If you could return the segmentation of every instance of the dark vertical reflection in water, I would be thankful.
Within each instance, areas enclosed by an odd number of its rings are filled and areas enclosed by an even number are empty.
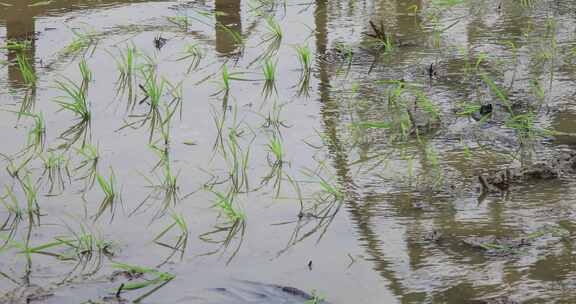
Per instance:
[[[23,51],[14,49],[9,49],[7,53],[8,60],[12,62],[16,62],[17,56],[21,51],[24,57],[28,59],[33,72],[35,72],[35,58],[36,48],[35,37],[35,27],[34,14],[31,14],[28,5],[33,2],[29,1],[23,0],[12,3],[10,7],[1,9],[5,12],[6,32],[6,39],[10,41],[17,41],[21,42],[26,41],[30,43],[30,47]],[[18,66],[19,65],[8,65],[8,75],[10,84],[12,88],[21,88],[25,83],[24,78]]]
[[[216,42],[216,51],[221,55],[229,55],[235,51],[238,45],[233,33],[235,33],[241,36],[242,34],[241,9],[241,0],[215,0],[216,20],[215,26]]]
[[[319,59],[318,64],[319,90],[321,107],[321,113],[325,134],[327,138],[327,147],[332,158],[339,185],[345,192],[347,197],[346,208],[358,231],[360,237],[359,241],[363,243],[372,261],[376,264],[375,268],[388,282],[389,287],[397,297],[401,298],[403,291],[402,285],[390,268],[392,265],[381,251],[380,241],[372,228],[366,205],[360,203],[367,201],[355,192],[356,188],[349,165],[348,156],[338,136],[339,132],[338,128],[340,112],[337,102],[331,99],[330,92],[330,83],[329,68],[327,63]],[[328,20],[327,1],[323,0],[316,0],[315,22],[316,30],[315,37],[317,54],[321,56],[326,53],[328,46],[328,31],[327,26]]]

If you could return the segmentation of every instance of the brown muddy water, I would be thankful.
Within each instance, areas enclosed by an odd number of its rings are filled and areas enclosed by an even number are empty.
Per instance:
[[[576,303],[576,268],[573,221],[576,215],[573,146],[575,142],[575,2],[566,0],[461,1],[457,0],[320,1],[233,0],[195,1],[150,1],[0,0],[0,178],[2,203],[0,207],[0,303],[482,303]]]

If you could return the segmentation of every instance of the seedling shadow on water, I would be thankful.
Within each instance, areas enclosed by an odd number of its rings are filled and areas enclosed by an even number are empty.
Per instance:
[[[295,221],[291,221],[274,224],[275,226],[294,224],[294,228],[285,248],[278,252],[277,256],[281,255],[291,248],[311,237],[317,235],[316,243],[319,243],[326,233],[330,225],[338,214],[344,202],[345,197],[343,192],[339,190],[338,186],[323,178],[318,170],[304,169],[304,176],[318,180],[320,190],[312,194],[311,198],[303,198],[300,192],[300,187],[292,181],[301,203],[301,209]]]

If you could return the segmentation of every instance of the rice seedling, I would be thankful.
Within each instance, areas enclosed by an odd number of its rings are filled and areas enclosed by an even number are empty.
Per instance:
[[[93,187],[97,178],[98,165],[100,158],[98,148],[93,146],[89,144],[87,144],[82,147],[76,150],[77,154],[82,157],[82,159],[77,167],[73,168],[75,172],[83,171],[80,176],[75,179],[78,180],[84,181],[84,185],[83,192],[85,192]]]
[[[132,303],[139,303],[149,296],[153,294],[173,280],[176,276],[169,273],[150,268],[126,264],[120,263],[114,263],[111,265],[115,268],[129,273],[132,278],[143,278],[137,282],[132,282],[122,283],[117,293],[118,296],[123,291],[130,291],[139,290],[151,287],[154,287],[152,288],[132,301]]]
[[[127,95],[127,110],[132,110],[136,104],[137,95],[134,89],[137,87],[136,79],[136,75],[138,52],[134,46],[129,46],[119,52],[118,56],[110,54],[114,61],[115,61],[118,72],[118,76],[116,84],[116,96],[122,96]]]
[[[166,81],[162,79],[158,80],[156,73],[152,68],[143,69],[143,75],[145,80],[144,85],[139,85],[141,90],[145,93],[145,97],[139,103],[141,104],[147,101],[149,108],[146,113],[138,115],[131,115],[131,117],[140,118],[133,122],[127,123],[122,127],[119,130],[129,127],[134,128],[139,128],[147,124],[148,124],[149,134],[149,142],[152,142],[155,132],[162,129],[163,122],[162,111],[163,104],[160,102],[165,91]]]
[[[70,146],[82,138],[82,146],[85,145],[90,128],[91,115],[90,105],[87,99],[87,93],[86,88],[73,82],[73,81],[65,77],[63,80],[56,80],[56,88],[64,94],[54,100],[60,107],[60,111],[67,111],[75,114],[77,118],[77,122],[62,133],[59,136],[67,141],[67,146]]]
[[[239,241],[227,260],[226,264],[229,264],[238,253],[243,243],[246,226],[246,221],[245,214],[236,207],[234,202],[237,195],[237,193],[232,190],[225,194],[216,191],[212,191],[217,197],[214,206],[218,208],[225,217],[224,222],[216,225],[214,230],[202,234],[198,237],[205,242],[220,245],[220,249],[202,255],[209,255],[217,253],[222,249],[226,249],[230,247],[235,239],[239,236]],[[224,234],[224,238],[216,238],[216,236]]]
[[[70,235],[55,237],[55,241],[49,244],[60,248],[61,252],[46,252],[44,247],[41,252],[37,250],[37,253],[54,256],[60,260],[76,261],[76,265],[71,269],[66,277],[61,281],[64,282],[75,273],[78,272],[84,276],[91,276],[97,273],[103,267],[104,258],[114,256],[114,243],[108,240],[103,239],[100,235],[90,229],[85,225],[81,223],[77,232],[66,224],[69,234]]]
[[[34,109],[35,105],[36,97],[36,91],[35,87],[29,86],[25,91],[21,101],[18,103],[20,103],[19,112],[24,113],[32,113]],[[18,118],[19,120],[20,118],[20,114]]]
[[[301,97],[309,97],[310,95],[310,88],[311,90],[310,82],[311,76],[310,78],[310,73],[302,72],[300,75],[299,80],[297,86],[298,88],[296,96]]]
[[[321,170],[325,166],[322,162],[317,170],[313,170],[306,168],[303,169],[303,174],[315,180],[318,180],[319,189],[310,197],[311,205],[305,208],[301,201],[301,208],[296,221],[280,223],[275,225],[282,225],[296,223],[294,230],[285,248],[280,251],[277,255],[281,255],[293,246],[319,233],[316,243],[320,241],[335,218],[344,202],[345,196],[338,186],[334,184],[327,179],[321,176]]]
[[[266,116],[259,114],[264,120],[262,127],[266,129],[272,130],[272,133],[280,138],[282,138],[281,128],[291,128],[285,121],[280,118],[282,109],[285,105],[278,105],[274,103],[270,112]]]
[[[235,205],[235,200],[238,192],[230,191],[226,194],[221,193],[216,191],[212,191],[216,197],[216,201],[213,206],[218,208],[229,220],[233,222],[237,220],[241,220],[245,219],[245,214],[239,209]]]
[[[477,103],[461,102],[458,106],[458,112],[455,113],[458,115],[472,117],[472,115],[479,112],[481,108],[481,105]]]
[[[509,113],[513,113],[512,108],[511,102],[510,102],[506,93],[506,92],[499,88],[498,86],[487,74],[483,73],[482,75],[481,73],[481,78],[483,81],[490,89],[502,103],[507,109]]]
[[[0,49],[4,49],[12,51],[17,51],[21,52],[30,49],[32,46],[32,41],[27,39],[21,40],[20,40],[9,39],[5,40],[4,46],[0,47]]]
[[[281,46],[283,37],[283,33],[282,29],[280,25],[272,15],[265,16],[267,31],[262,37],[261,41],[258,45],[261,49],[264,44],[268,44],[263,48],[263,52],[252,61],[249,66],[256,62],[263,60],[261,59],[267,60],[276,54]]]
[[[21,153],[14,157],[5,155],[0,153],[0,156],[5,159],[8,163],[6,169],[9,175],[14,178],[18,178],[22,177],[21,173],[22,171],[26,172],[28,171],[26,167],[32,160],[36,158],[36,153],[30,153],[27,156],[26,153]],[[16,160],[21,157],[24,157],[24,159],[21,163],[17,163]],[[22,152],[28,152],[26,149]]]
[[[312,298],[305,301],[304,303],[307,304],[320,304],[325,302],[325,296],[317,294],[315,290],[313,290],[312,293]]]
[[[64,191],[66,182],[65,178],[66,176],[69,182],[71,179],[71,175],[68,168],[68,161],[63,154],[56,154],[51,151],[44,155],[40,155],[43,165],[43,170],[39,179],[38,180],[38,184],[45,178],[49,179],[48,180],[49,187],[48,191],[48,195],[56,195],[60,194]],[[54,192],[55,188],[58,192]]]
[[[30,86],[35,86],[35,85],[37,78],[33,68],[28,59],[23,52],[18,52],[17,57],[17,63],[25,85]]]
[[[161,217],[172,207],[176,206],[181,199],[180,192],[180,188],[178,184],[178,174],[174,174],[171,167],[170,163],[167,158],[166,160],[162,162],[162,170],[161,175],[156,175],[156,180],[144,176],[148,183],[148,187],[152,190],[145,198],[129,215],[133,215],[143,207],[148,201],[153,200],[161,202],[153,216],[153,220]]]
[[[530,140],[537,136],[543,135],[548,133],[546,131],[540,130],[535,127],[535,119],[536,115],[532,112],[526,112],[528,113],[514,115],[507,120],[505,124],[508,127],[516,130],[518,136],[521,144],[526,144]]]
[[[33,114],[25,112],[16,112],[19,119],[23,116],[28,117],[34,119],[34,124],[28,132],[27,137],[27,145],[23,152],[30,151],[37,153],[41,152],[45,149],[46,135],[46,126],[44,118],[42,113]]]
[[[527,8],[529,8],[533,6],[536,1],[534,0],[517,0],[516,2],[520,3],[521,6]]]
[[[438,107],[422,92],[417,90],[416,95],[416,105],[431,116],[433,120],[438,121],[440,118],[440,111]]]
[[[273,136],[269,139],[269,143],[267,144],[268,154],[267,160],[270,167],[270,173],[263,178],[261,184],[263,185],[267,184],[271,181],[273,181],[273,188],[275,189],[276,197],[279,197],[284,173],[284,164],[286,163],[284,159],[285,155],[283,149],[282,143],[279,137]]]
[[[153,240],[153,242],[161,246],[168,248],[173,252],[157,267],[160,267],[171,260],[176,253],[180,253],[180,260],[182,260],[188,245],[189,229],[185,220],[183,216],[172,211],[171,216],[174,222],[168,226],[161,231]],[[173,230],[178,230],[178,235],[175,241],[170,243],[162,240],[166,235],[168,233]]]
[[[269,32],[266,38],[264,39],[272,39],[276,41],[281,42],[283,36],[283,32],[281,27],[280,25],[273,16],[268,16],[265,18],[266,22],[267,28]]]
[[[538,80],[537,79],[531,81],[531,91],[536,98],[539,104],[539,105],[543,105],[545,103],[546,99],[546,92],[545,90]]]
[[[228,179],[231,183],[235,192],[245,191],[246,193],[250,191],[249,181],[248,166],[251,154],[250,146],[256,137],[252,129],[252,137],[246,145],[244,149],[240,144],[240,140],[245,134],[245,130],[240,128],[241,123],[237,121],[237,106],[232,109],[232,118],[230,126],[225,129],[224,127],[226,111],[221,117],[213,113],[213,117],[217,130],[217,135],[213,147],[214,157],[219,153],[226,162],[228,169]]]
[[[5,185],[5,194],[2,196],[0,196],[0,201],[4,207],[7,216],[3,223],[0,226],[0,231],[8,231],[8,235],[5,237],[4,244],[0,246],[0,250],[7,245],[9,241],[13,239],[16,235],[17,230],[19,226],[20,222],[24,220],[26,215],[29,214],[27,209],[22,207],[16,195],[11,187]]]
[[[185,49],[181,57],[178,58],[177,61],[190,61],[190,64],[188,66],[186,74],[187,73],[188,74],[193,70],[197,69],[201,61],[204,56],[203,50],[199,44],[190,44],[186,45]]]
[[[343,67],[342,66],[346,66],[345,70],[345,74],[347,74],[350,69],[351,68],[354,54],[352,47],[352,46],[345,44],[341,42],[337,42],[335,46],[335,51],[338,55],[344,59],[344,61],[341,66],[336,73],[340,74],[344,71],[340,69]]]
[[[309,74],[312,68],[312,52],[308,46],[306,45],[301,45],[303,46],[298,46],[296,47],[297,57],[299,61],[302,71]]]
[[[312,68],[312,53],[310,48],[306,45],[296,47],[297,56],[301,69],[301,71],[298,83],[298,96],[308,96],[309,91],[310,87],[310,79]]]
[[[70,233],[68,236],[61,236],[55,237],[53,241],[37,245],[31,246],[29,238],[23,242],[13,240],[9,240],[7,244],[3,249],[18,249],[17,254],[24,254],[27,261],[27,276],[28,278],[32,262],[32,255],[41,255],[53,257],[59,260],[70,261],[76,261],[75,265],[64,278],[62,282],[67,281],[69,277],[78,271],[84,276],[89,276],[94,274],[99,271],[102,266],[104,257],[112,255],[112,243],[101,238],[81,224],[80,231],[75,231],[67,226]]]
[[[181,30],[186,31],[189,29],[190,25],[190,19],[186,16],[169,16],[167,17],[166,17],[169,22],[175,25],[181,29]]]
[[[200,240],[210,244],[217,244],[221,247],[215,251],[202,254],[203,256],[215,254],[222,250],[223,255],[227,249],[231,247],[235,240],[237,240],[236,245],[232,250],[226,262],[226,265],[230,264],[240,250],[243,243],[246,230],[246,220],[240,218],[233,221],[227,221],[224,223],[215,224],[214,230],[204,233],[199,236]],[[223,235],[223,237],[218,237],[219,235]]]
[[[276,84],[276,77],[277,63],[273,62],[269,59],[265,59],[262,69],[264,77],[264,85],[262,91],[262,93],[266,99],[273,93],[277,93]]]
[[[40,207],[38,203],[38,196],[36,187],[33,185],[31,177],[27,174],[24,178],[19,180],[23,192],[26,199],[26,210],[28,214],[28,217],[30,225],[34,224],[39,225],[40,223]]]
[[[382,21],[378,27],[373,21],[369,21],[369,24],[374,33],[366,34],[370,38],[371,46],[375,47],[384,52],[388,52],[392,50],[394,46],[392,35],[387,32]]]
[[[236,76],[241,74],[237,72],[229,72],[226,64],[225,63],[222,67],[221,72],[221,88],[215,95],[222,93],[226,94],[227,96],[230,91],[231,87],[231,81],[234,80],[244,80],[241,78]]]
[[[95,51],[100,38],[98,34],[92,30],[84,30],[72,29],[72,32],[75,38],[61,51],[65,55],[75,55],[84,49],[84,55],[88,55],[91,56]]]
[[[22,179],[18,179],[20,185],[26,199],[26,203],[25,208],[20,207],[18,200],[10,188],[6,188],[8,194],[0,199],[5,207],[12,212],[12,220],[8,219],[7,223],[10,230],[8,236],[0,235],[0,239],[5,241],[4,245],[0,247],[0,252],[16,248],[22,250],[18,253],[24,253],[26,261],[25,271],[23,279],[25,284],[29,284],[32,265],[32,259],[31,254],[34,253],[30,246],[33,228],[40,225],[40,209],[37,198],[37,192],[28,174]],[[15,240],[16,230],[21,220],[24,220],[24,214],[26,215],[27,223],[27,228],[22,241]],[[9,202],[4,199],[7,197],[11,198]]]
[[[247,144],[247,147],[244,152],[240,147],[238,141],[238,133],[233,131],[229,133],[228,148],[231,158],[227,159],[231,164],[229,164],[229,175],[234,191],[239,192],[243,189],[246,194],[250,191],[248,168],[248,166],[250,155],[250,146],[255,137],[252,138],[252,141]]]
[[[89,68],[85,59],[86,58],[82,58],[82,59],[78,64],[82,79],[81,88],[82,90],[87,91],[88,89],[89,84],[92,80],[92,72]]]
[[[118,203],[121,203],[120,195],[117,191],[116,181],[114,171],[110,169],[111,173],[107,181],[101,174],[96,173],[96,179],[101,190],[104,194],[104,197],[100,203],[98,208],[94,216],[93,215],[93,220],[96,221],[101,217],[106,210],[110,210],[110,222],[113,221],[116,209]]]
[[[438,153],[431,144],[426,144],[424,151],[424,159],[425,165],[423,166],[425,171],[426,171],[430,174],[427,174],[430,180],[425,180],[424,183],[426,186],[431,185],[433,189],[440,186],[443,181],[444,177],[440,166]]]

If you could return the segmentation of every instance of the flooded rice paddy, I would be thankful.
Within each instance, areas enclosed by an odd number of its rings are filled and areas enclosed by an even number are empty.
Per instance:
[[[576,303],[576,266],[574,242],[576,153],[575,60],[576,3],[566,0],[493,0],[283,1],[272,0],[156,1],[46,1],[0,0],[0,303]]]

